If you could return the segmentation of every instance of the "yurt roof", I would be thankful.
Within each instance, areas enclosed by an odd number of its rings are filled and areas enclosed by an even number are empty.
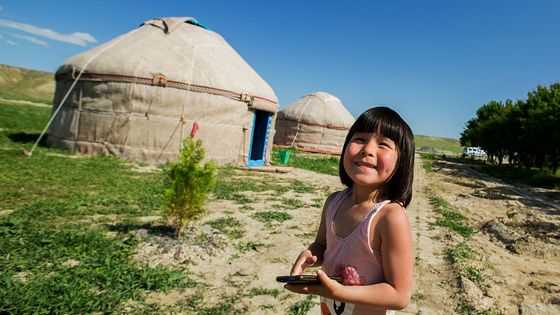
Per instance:
[[[306,124],[323,126],[340,129],[349,129],[355,121],[354,117],[347,110],[339,99],[333,95],[325,92],[314,92],[306,95],[297,100],[279,113],[279,119],[291,120]]]
[[[255,98],[255,102],[264,101],[277,107],[278,99],[273,90],[218,33],[208,30],[191,17],[170,17],[150,20],[145,22],[138,28],[82,53],[69,58],[57,71],[57,75],[76,75],[85,68],[83,79],[90,73],[117,77],[137,79],[141,82],[162,75],[167,82],[173,81],[188,85],[212,88],[217,91],[222,90],[236,94],[247,93]]]

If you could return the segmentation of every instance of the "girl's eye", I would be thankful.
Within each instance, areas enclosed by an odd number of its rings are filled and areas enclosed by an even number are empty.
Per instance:
[[[365,142],[365,138],[361,137],[355,137],[354,140],[356,142]]]
[[[378,145],[388,148],[392,148],[390,149],[394,148],[394,145],[392,143],[388,142],[384,142],[386,141],[382,142]]]

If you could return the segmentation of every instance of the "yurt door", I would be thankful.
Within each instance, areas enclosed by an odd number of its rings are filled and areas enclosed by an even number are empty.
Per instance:
[[[248,157],[249,155],[247,166],[263,166],[265,163],[265,156],[268,138],[269,128],[271,121],[271,114],[265,111],[255,110],[252,133]]]

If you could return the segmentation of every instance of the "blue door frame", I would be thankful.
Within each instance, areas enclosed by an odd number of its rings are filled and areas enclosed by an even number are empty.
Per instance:
[[[265,157],[269,131],[272,116],[271,113],[259,110],[255,110],[250,146],[249,145],[248,159],[247,166],[251,167],[254,166],[265,166]]]

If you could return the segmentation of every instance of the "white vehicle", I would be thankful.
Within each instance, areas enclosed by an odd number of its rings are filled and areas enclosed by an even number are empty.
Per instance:
[[[465,147],[463,150],[463,157],[470,157],[487,158],[487,153],[479,147]]]

